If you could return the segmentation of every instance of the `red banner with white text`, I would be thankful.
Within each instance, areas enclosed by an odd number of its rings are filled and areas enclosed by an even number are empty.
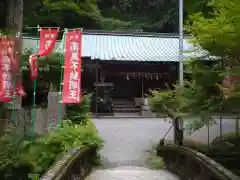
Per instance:
[[[0,56],[0,102],[11,102],[12,100],[13,88],[12,84],[12,80],[11,63],[12,63],[10,58],[11,56],[9,52],[11,49],[9,48],[11,43],[8,38],[9,37],[0,37],[0,51],[1,49]]]
[[[17,50],[17,43],[18,39],[17,38],[13,36],[9,36],[8,38],[8,42],[6,47],[7,49],[7,53],[9,58],[11,62],[11,71],[13,76],[15,73],[15,82],[13,82],[14,84],[14,91],[17,93],[14,95],[21,96],[25,96],[26,94],[24,90],[23,85],[22,86],[20,75],[19,77],[20,71],[19,62]],[[17,74],[19,75],[16,75]]]
[[[55,46],[56,42],[58,36],[59,28],[55,29],[40,29],[40,43],[39,47],[38,56],[46,56],[50,54],[53,50]]]
[[[71,31],[66,33],[66,45],[64,71],[63,85],[62,98],[62,103],[70,103],[68,104],[75,103],[80,103],[80,99],[81,77],[81,61],[82,35],[81,31]]]
[[[30,54],[29,61],[29,67],[31,80],[35,80],[38,74],[37,67],[37,55],[36,54],[32,54],[31,56]]]
[[[13,36],[4,36],[0,38],[0,47],[1,51],[0,56],[0,75],[1,73],[0,82],[0,102],[8,102],[12,101],[12,97],[14,93],[15,90],[16,94],[16,95],[21,96],[25,95],[25,92],[20,79],[17,75],[18,74],[19,76],[20,71],[18,59],[18,55],[16,51],[17,38]],[[13,77],[15,77],[16,81],[16,85],[14,89],[13,82]]]
[[[38,74],[37,63],[37,57],[40,56],[46,56],[52,53],[53,50],[55,46],[56,42],[58,36],[59,28],[54,28],[56,29],[40,29],[40,43],[39,47],[38,54],[32,54],[29,58],[29,62],[30,76],[32,80],[34,80],[36,79]]]

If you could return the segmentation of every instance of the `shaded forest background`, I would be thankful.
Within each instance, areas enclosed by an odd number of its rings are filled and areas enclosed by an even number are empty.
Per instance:
[[[13,31],[19,31],[23,29],[24,32],[29,32],[31,30],[24,28],[27,26],[50,26],[65,28],[71,28],[82,27],[86,29],[113,30],[136,30],[152,32],[170,33],[174,33],[178,32],[178,0],[0,0],[0,29],[7,29]],[[207,0],[198,0],[194,1],[190,0],[184,0],[184,19],[186,20],[189,15],[196,12],[204,12],[209,10],[206,6]],[[23,25],[19,24],[23,21]]]

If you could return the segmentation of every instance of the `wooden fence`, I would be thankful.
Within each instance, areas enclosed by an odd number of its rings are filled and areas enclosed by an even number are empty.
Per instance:
[[[35,134],[41,135],[50,131],[52,127],[56,126],[59,122],[59,118],[61,121],[65,113],[65,108],[64,104],[58,104],[58,92],[49,92],[48,97],[48,106],[46,109],[40,108],[32,109],[28,109],[20,108],[22,107],[18,104],[17,103],[15,107],[19,107],[14,109],[14,116],[12,119],[12,110],[9,110],[8,113],[7,119],[1,121],[2,126],[1,130],[3,131],[6,126],[12,123],[15,125],[18,130],[24,134],[29,134],[33,128],[34,127]],[[32,113],[34,113],[34,121],[32,121]],[[60,116],[60,118],[57,117]]]

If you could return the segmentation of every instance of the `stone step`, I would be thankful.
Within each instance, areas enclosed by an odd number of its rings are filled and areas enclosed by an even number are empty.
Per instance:
[[[115,169],[95,170],[85,179],[88,180],[180,180],[180,178],[165,170],[156,170],[132,168],[129,168],[125,169]]]
[[[133,108],[136,107],[132,104],[113,104],[113,107],[116,108]]]
[[[116,103],[132,103],[134,101],[131,99],[125,99],[127,100],[121,99],[118,100],[116,99],[111,100]]]
[[[112,99],[115,101],[132,101],[134,99]]]
[[[133,104],[133,101],[112,101],[114,105],[115,104]]]
[[[115,105],[134,105],[134,102],[111,102]]]
[[[138,108],[133,107],[131,108],[113,108],[113,112],[138,112],[141,110]]]

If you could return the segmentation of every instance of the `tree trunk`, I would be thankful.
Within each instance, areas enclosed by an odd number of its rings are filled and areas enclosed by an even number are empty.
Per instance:
[[[6,21],[6,27],[9,32],[12,33],[16,34],[17,33],[22,33],[23,23],[23,0],[7,0],[7,4]]]

